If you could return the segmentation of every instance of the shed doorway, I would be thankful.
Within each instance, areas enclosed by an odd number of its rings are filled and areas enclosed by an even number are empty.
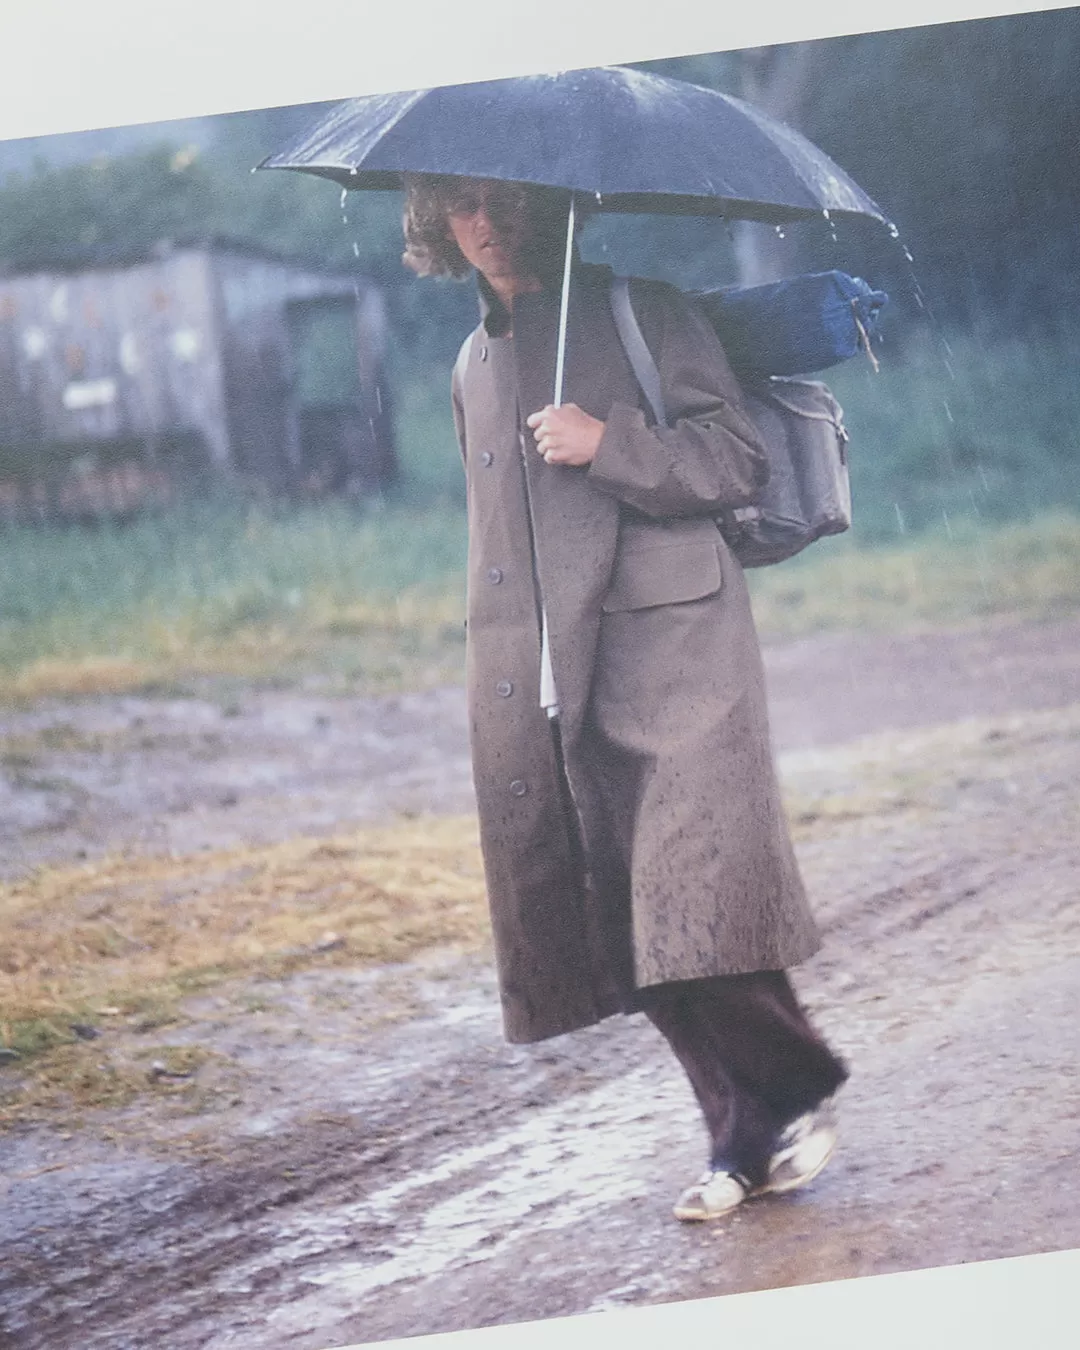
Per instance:
[[[361,365],[356,303],[353,297],[329,296],[290,301],[286,309],[293,368],[292,399],[298,427],[300,484],[303,490],[317,495],[377,484],[383,475],[376,441],[375,427],[378,417],[378,393],[372,379],[365,380]]]

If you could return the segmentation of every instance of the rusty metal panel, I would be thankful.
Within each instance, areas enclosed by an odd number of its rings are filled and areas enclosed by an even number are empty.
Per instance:
[[[83,455],[125,454],[166,470],[178,444],[198,444],[212,467],[294,484],[302,470],[311,421],[297,398],[295,304],[345,303],[355,327],[359,397],[337,411],[342,445],[353,445],[362,431],[345,424],[378,399],[375,385],[386,341],[380,294],[370,283],[237,249],[189,246],[162,250],[157,256],[124,266],[94,268],[68,274],[47,271],[0,278],[0,481],[12,477],[11,466],[17,459],[45,476],[54,475]]]
[[[221,469],[232,468],[221,354],[222,342],[212,260],[206,252],[184,251],[173,254],[163,266],[163,275],[170,303],[160,311],[159,346],[168,399],[188,427],[196,428],[202,433],[211,462]]]
[[[218,341],[207,260],[202,254],[191,252],[122,269],[94,270],[70,275],[43,273],[0,281],[0,324],[0,442],[30,439],[48,443],[84,443],[198,430],[222,447],[223,411],[217,355]]]

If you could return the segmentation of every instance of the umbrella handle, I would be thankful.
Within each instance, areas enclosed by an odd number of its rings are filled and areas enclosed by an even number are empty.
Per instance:
[[[565,366],[565,356],[567,321],[575,222],[575,194],[571,192],[569,210],[560,307],[553,406],[557,408],[562,406]]]

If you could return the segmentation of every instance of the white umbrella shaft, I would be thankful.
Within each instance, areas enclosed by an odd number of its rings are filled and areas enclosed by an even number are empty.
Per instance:
[[[559,321],[553,406],[561,408],[563,390],[567,320],[575,222],[575,199],[571,193],[568,216],[567,233]],[[546,610],[541,606],[541,655],[540,698],[542,707],[550,718],[558,717],[559,710],[550,653],[549,634]]]
[[[571,192],[569,208],[558,334],[553,406],[561,408],[563,393],[567,321],[574,234],[575,230],[575,196]]]

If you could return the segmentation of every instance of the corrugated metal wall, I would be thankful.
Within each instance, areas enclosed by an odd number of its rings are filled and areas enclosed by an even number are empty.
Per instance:
[[[208,452],[217,463],[228,463],[228,444],[223,432],[223,406],[218,334],[208,256],[197,252],[181,252],[164,259],[121,269],[97,270],[71,275],[43,273],[0,280],[0,446],[80,444],[102,440],[154,439],[168,433],[197,432],[205,438]]]
[[[336,410],[352,454],[383,466],[368,478],[375,482],[393,472],[392,444],[376,447],[374,412],[385,330],[379,293],[369,284],[230,249],[180,248],[151,261],[66,275],[46,272],[0,279],[0,484],[54,480],[88,457],[99,466],[126,458],[166,473],[196,469],[254,477],[284,489],[303,478],[305,436],[297,386],[295,303],[325,303],[345,305],[355,324],[358,395]],[[393,440],[385,426],[378,435]]]

